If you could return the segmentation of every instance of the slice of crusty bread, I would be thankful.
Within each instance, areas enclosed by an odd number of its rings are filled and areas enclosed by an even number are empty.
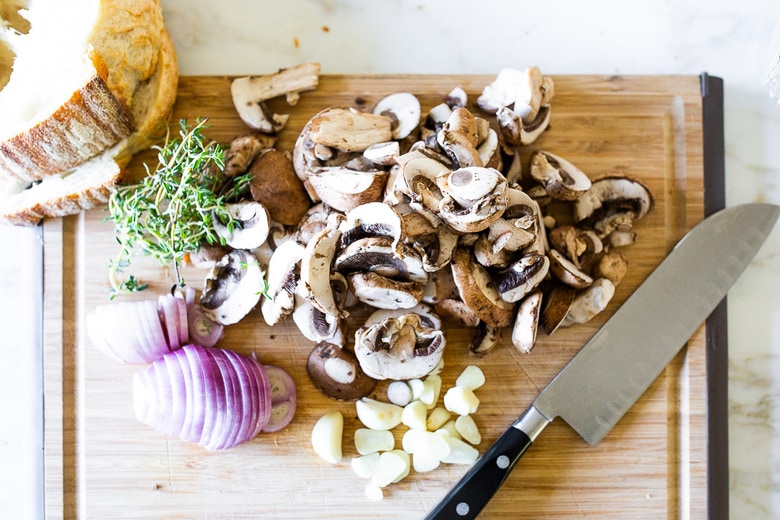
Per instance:
[[[97,88],[87,88],[91,92],[101,91],[100,78],[109,90],[113,101],[107,99],[105,104],[93,103],[95,107],[118,107],[131,124],[130,131],[105,130],[106,118],[95,125],[83,125],[85,110],[70,111],[59,103],[54,113],[64,114],[60,128],[44,140],[40,122],[34,126],[29,144],[16,148],[25,152],[17,157],[0,149],[0,222],[32,225],[47,217],[62,217],[106,202],[111,189],[121,178],[123,168],[136,152],[146,148],[163,134],[176,97],[178,78],[178,66],[175,49],[162,21],[161,9],[157,0],[66,0],[65,4],[91,4],[96,19],[90,19],[87,43],[89,63],[97,73],[89,79]],[[25,182],[19,183],[19,176],[3,172],[3,158],[18,164],[27,162]],[[59,142],[71,147],[72,153],[64,152],[48,153],[51,142]],[[49,167],[28,167],[31,159],[48,154]],[[3,103],[2,96],[14,90],[12,74],[8,83],[0,93],[0,108]],[[113,125],[122,119],[120,112],[105,112],[118,117],[107,117]],[[77,94],[70,93],[80,101],[84,99],[83,85]],[[61,131],[68,125],[76,131]],[[33,15],[30,20],[33,25],[37,19]],[[0,120],[0,130],[4,129],[4,122]],[[11,47],[17,44],[11,37]],[[0,73],[0,87],[4,79]],[[105,138],[111,133],[116,138]]]

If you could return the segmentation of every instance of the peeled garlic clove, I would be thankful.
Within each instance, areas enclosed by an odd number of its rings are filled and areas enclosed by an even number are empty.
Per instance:
[[[473,445],[478,445],[481,441],[481,435],[477,426],[472,416],[470,415],[460,415],[455,421],[455,427],[462,437],[465,440]]]
[[[421,401],[431,410],[436,404],[440,395],[442,383],[441,376],[434,374],[428,376],[423,382],[423,389],[419,399]]]
[[[356,402],[356,408],[358,419],[368,428],[375,430],[389,430],[401,423],[402,418],[403,408],[391,403],[387,403],[369,398],[364,397]]]
[[[402,413],[402,423],[414,430],[426,430],[427,426],[427,405],[421,401],[413,401],[405,406]]]
[[[461,386],[456,385],[448,390],[444,397],[444,402],[445,408],[453,413],[460,415],[467,415],[475,413],[479,406],[479,400],[472,390]]]
[[[384,493],[381,487],[371,482],[369,482],[366,486],[365,490],[365,494],[368,499],[372,501],[381,501],[384,497]]]
[[[315,452],[322,458],[328,462],[335,464],[340,463],[342,455],[343,417],[341,413],[337,411],[333,411],[326,414],[319,419],[315,424],[312,430],[312,446]]]
[[[448,443],[450,447],[450,452],[448,456],[442,459],[442,462],[453,464],[472,464],[477,460],[479,453],[477,449],[465,442],[459,439],[451,437],[448,437]]]
[[[485,376],[481,369],[475,365],[468,365],[462,372],[457,379],[455,385],[467,388],[473,391],[485,384]]]
[[[376,452],[393,450],[395,442],[392,432],[388,430],[374,430],[366,428],[360,428],[355,431],[354,438],[356,450],[362,455],[365,455]]]
[[[380,456],[379,452],[375,452],[352,458],[350,464],[353,471],[359,477],[367,479],[373,475],[376,470]]]
[[[380,487],[384,487],[401,479],[406,474],[408,474],[410,466],[410,459],[408,454],[401,450],[393,450],[381,453],[374,473],[371,477],[371,483]]]
[[[442,407],[435,407],[429,414],[426,422],[426,426],[429,431],[433,431],[437,430],[450,420],[451,414],[449,411]]]

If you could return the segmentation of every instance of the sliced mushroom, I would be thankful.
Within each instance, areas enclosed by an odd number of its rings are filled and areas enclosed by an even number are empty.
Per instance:
[[[307,130],[308,138],[314,143],[347,152],[361,152],[374,144],[392,140],[392,118],[360,111],[350,108],[332,107],[319,112],[309,121]]]
[[[253,77],[244,77],[236,78],[231,84],[231,93],[234,105],[241,119],[248,125],[256,130],[267,133],[277,132],[287,120],[287,116],[281,116],[268,113],[264,101],[283,95],[287,95],[289,100],[296,100],[300,92],[317,88],[319,81],[320,67],[318,63],[305,63],[297,66],[281,70],[275,74]]]
[[[421,116],[421,108],[420,103],[417,97],[411,93],[407,92],[398,92],[387,96],[381,99],[375,106],[373,110],[374,114],[385,116],[391,119],[392,138],[396,140],[401,140],[406,138],[416,129],[420,122]]]
[[[469,349],[473,354],[481,356],[486,354],[491,351],[500,344],[501,338],[501,328],[488,325],[481,321],[476,327],[476,331],[469,346]]]
[[[547,256],[534,253],[525,255],[505,269],[498,272],[493,277],[499,294],[504,301],[513,303],[520,300],[538,286],[547,276],[551,263]]]
[[[579,289],[590,286],[593,282],[593,278],[579,268],[572,262],[561,254],[558,250],[552,249],[549,253],[550,271],[562,282],[574,288]]]
[[[400,154],[400,144],[396,141],[388,141],[390,142],[385,142],[373,144],[363,151],[363,157],[376,165],[385,166],[390,166],[395,165]]]
[[[570,308],[577,294],[577,290],[570,286],[566,285],[556,285],[547,298],[547,302],[543,309],[540,321],[542,327],[546,334],[551,335],[559,328],[566,318]]]
[[[538,207],[526,193],[514,188],[508,188],[507,207],[502,216],[489,227],[487,234],[481,234],[474,246],[477,260],[483,265],[488,266],[505,267],[515,259],[514,253],[524,248],[536,240],[538,224]]]
[[[561,326],[565,327],[574,324],[581,324],[587,322],[605,309],[615,293],[615,286],[609,279],[603,278],[599,278],[593,282],[591,286],[579,292],[575,298]]]
[[[398,248],[393,247],[391,238],[375,236],[356,240],[340,251],[334,263],[334,268],[341,273],[348,274],[359,272],[374,272],[385,277],[401,281],[410,281],[423,285],[427,282],[428,274],[423,267],[421,258],[410,247],[403,244]]]
[[[246,316],[257,304],[264,288],[263,271],[255,257],[243,250],[235,250],[224,256],[208,273],[200,299],[200,304],[208,318],[223,325],[228,325],[236,323]]]
[[[603,243],[596,233],[588,229],[584,230],[568,225],[555,227],[548,235],[551,246],[574,264],[578,269],[587,269],[595,258],[603,252]]]
[[[616,286],[620,283],[627,273],[628,265],[627,259],[621,253],[612,251],[602,255],[594,265],[592,275],[596,278],[607,278]]]
[[[288,240],[277,247],[273,252],[268,262],[267,283],[267,294],[271,296],[264,299],[261,305],[261,312],[265,321],[269,326],[273,326],[280,322],[283,318],[293,312],[295,305],[295,294],[299,275],[300,263],[306,247],[295,240]]]
[[[447,174],[451,171],[442,163],[420,153],[410,152],[407,157],[402,157],[399,166],[400,170],[396,178],[394,189],[410,198],[410,204],[416,211],[425,210],[434,215],[438,212],[441,201],[443,197],[439,188],[436,184],[436,179],[442,175]]]
[[[538,150],[532,153],[530,161],[530,171],[531,177],[540,183],[551,197],[555,199],[570,201],[577,199],[591,187],[591,180],[585,173],[569,161],[561,157],[546,151]]]
[[[510,325],[514,317],[514,304],[504,301],[498,291],[490,275],[485,268],[477,263],[469,251],[459,247],[454,253],[451,265],[454,282],[458,288],[460,297],[466,304],[481,320],[494,327],[504,327]]]
[[[423,298],[423,286],[418,283],[410,281],[401,281],[386,277],[374,272],[358,272],[348,276],[350,289],[357,299],[373,307],[383,309],[407,309],[417,306]]]
[[[337,227],[329,225],[316,235],[306,246],[301,263],[301,275],[300,284],[302,293],[312,304],[323,312],[332,316],[339,317],[346,317],[346,312],[338,306],[331,284],[331,267],[340,237],[340,233]]]
[[[276,137],[260,133],[255,132],[243,135],[232,140],[227,151],[225,153],[225,165],[222,172],[227,176],[231,178],[246,172],[251,164],[262,151],[272,148],[276,141]]]
[[[297,294],[295,296],[295,307],[291,315],[293,321],[303,336],[307,339],[315,343],[324,341],[343,346],[346,344],[346,337],[344,331],[344,326],[342,318],[325,313],[313,305],[311,301]]]
[[[377,379],[405,380],[424,377],[436,369],[442,359],[446,344],[443,331],[425,325],[420,315],[411,312],[397,317],[390,317],[372,325],[359,328],[355,335],[355,354],[364,372],[370,377]]]
[[[484,163],[476,146],[480,143],[478,123],[473,114],[466,108],[455,108],[437,134],[437,142],[457,166],[463,168],[473,166],[483,167]]]
[[[404,224],[402,218],[394,208],[388,204],[381,202],[371,202],[356,207],[348,212],[340,225],[341,237],[341,248],[345,247],[357,240],[368,237],[386,237],[391,239],[393,249],[399,244],[404,236]]]
[[[528,295],[522,300],[518,306],[517,312],[511,335],[511,342],[522,353],[530,353],[536,343],[538,328],[542,311],[543,292],[537,290]]]
[[[651,193],[645,185],[638,181],[627,177],[609,176],[594,181],[590,189],[581,197],[575,201],[573,210],[575,220],[593,228],[602,238],[616,230],[630,230],[634,222],[640,219],[652,210],[654,201]]]
[[[490,84],[486,85],[477,100],[477,105],[486,112],[494,114],[502,107],[508,107],[513,105],[517,98],[517,93],[521,84],[524,80],[524,72],[520,70],[512,68],[506,68],[499,71],[498,75]]]
[[[312,189],[316,192],[318,199],[335,209],[342,212],[347,212],[363,204],[376,201],[380,201],[383,197],[388,175],[385,170],[373,170],[361,171],[339,166],[340,167],[323,167],[312,171],[308,177],[308,182]]]
[[[302,219],[297,225],[295,234],[298,241],[304,244],[308,244],[311,240],[327,226],[331,215],[342,215],[323,203],[318,203],[311,207],[306,213]]]
[[[311,201],[301,181],[296,175],[290,155],[276,150],[269,150],[253,161],[249,170],[251,177],[249,187],[253,199],[263,204],[272,219],[284,225],[291,226],[296,225],[306,213],[311,205]]]
[[[421,213],[414,211],[410,210],[402,215],[406,237],[414,249],[419,252],[423,263],[423,268],[428,272],[437,272],[449,263],[458,241],[458,236],[448,226],[440,225],[438,218],[433,221]]]
[[[225,205],[234,221],[235,226],[232,230],[215,218],[214,226],[216,233],[225,240],[226,244],[235,249],[242,249],[251,250],[257,248],[265,242],[268,236],[270,228],[270,217],[265,207],[260,203],[252,201],[244,201]]]
[[[522,80],[519,84],[514,103],[514,111],[518,113],[525,124],[531,124],[537,117],[543,106],[549,105],[551,100],[554,95],[554,85],[552,79],[544,76],[539,68],[535,66],[531,66],[524,70]]]
[[[441,219],[456,231],[463,233],[479,232],[487,228],[502,216],[507,204],[507,186],[506,179],[496,170],[491,168],[470,167],[458,169],[436,179],[441,191],[446,197],[441,201],[438,214]]]
[[[311,352],[307,361],[307,372],[314,386],[328,397],[339,400],[352,401],[368,395],[375,388],[377,381],[366,375],[362,370],[357,359],[353,353],[339,345],[327,342],[319,342]]]
[[[528,125],[524,123],[520,114],[507,107],[500,107],[496,115],[496,118],[502,135],[505,141],[514,146],[526,146],[533,143],[549,126],[551,115],[551,111],[549,107],[542,107],[534,121]]]

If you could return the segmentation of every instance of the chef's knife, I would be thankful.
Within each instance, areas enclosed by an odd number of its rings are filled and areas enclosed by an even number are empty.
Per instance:
[[[520,458],[549,423],[557,417],[563,419],[591,445],[597,444],[646,390],[720,302],[762,245],[780,215],[780,206],[756,203],[737,206],[720,211],[700,223],[684,236],[670,253],[645,281],[545,388],[526,411],[494,443],[455,486],[424,519],[429,520],[475,519],[497,491]]]

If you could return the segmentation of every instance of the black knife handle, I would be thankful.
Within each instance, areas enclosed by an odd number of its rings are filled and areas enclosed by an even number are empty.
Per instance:
[[[526,433],[515,427],[510,427],[495,442],[454,487],[425,518],[425,520],[444,520],[475,519],[497,491],[510,473],[517,462],[533,442]]]

